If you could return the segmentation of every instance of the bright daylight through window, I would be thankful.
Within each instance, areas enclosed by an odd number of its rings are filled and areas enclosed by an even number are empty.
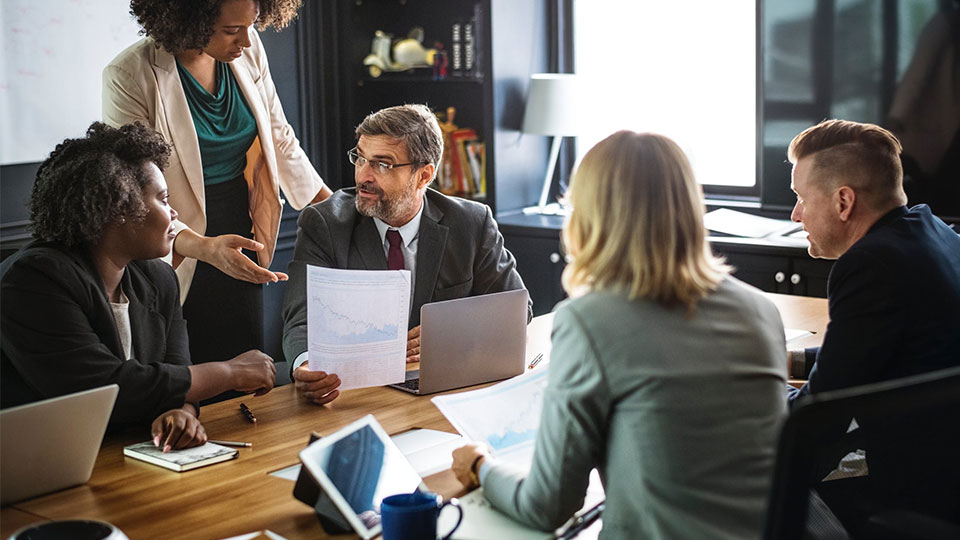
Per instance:
[[[619,129],[661,133],[675,140],[689,156],[699,183],[752,188],[756,181],[756,4],[751,1],[720,2],[709,0],[664,1],[660,0],[577,0],[574,9],[575,66],[585,94],[584,126],[578,139],[578,159],[598,141]]]

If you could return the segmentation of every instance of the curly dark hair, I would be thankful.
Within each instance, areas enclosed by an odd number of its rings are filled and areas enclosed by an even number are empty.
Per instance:
[[[144,163],[152,162],[162,169],[166,166],[170,153],[170,147],[156,131],[139,123],[114,128],[100,122],[94,122],[88,129],[84,138],[68,139],[59,144],[39,168],[30,199],[31,227],[37,237],[75,247],[97,243],[107,226],[122,219],[141,221],[147,216],[147,209],[142,197],[142,190],[150,180],[143,168]]]
[[[173,55],[188,50],[202,49],[209,43],[224,0],[131,0],[130,13],[135,17],[142,28],[141,33],[152,37],[158,44]],[[260,14],[256,26],[261,31],[268,27],[278,30],[284,28],[295,19],[302,4],[302,0],[258,0]]]

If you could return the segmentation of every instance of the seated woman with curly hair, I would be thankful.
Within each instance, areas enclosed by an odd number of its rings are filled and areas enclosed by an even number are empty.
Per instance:
[[[271,358],[255,350],[225,362],[191,365],[185,324],[182,318],[176,276],[169,265],[157,259],[170,253],[177,213],[169,204],[162,169],[169,159],[170,148],[155,131],[136,123],[117,129],[94,122],[84,138],[64,140],[39,167],[30,202],[31,220],[36,240],[6,260],[0,268],[0,367],[2,371],[2,407],[14,406],[113,383],[121,388],[109,423],[113,426],[150,423],[154,443],[167,449],[199,445],[206,441],[196,402],[228,390],[265,393],[273,387],[275,372]]]
[[[331,194],[309,160],[286,119],[271,76],[267,58],[256,29],[283,28],[296,17],[302,0],[131,0],[130,10],[147,36],[120,53],[103,71],[103,120],[113,127],[139,121],[159,131],[175,150],[164,173],[172,206],[178,210],[172,260],[180,282],[183,312],[191,333],[191,352],[194,363],[221,360],[247,350],[263,348],[264,301],[262,284],[288,279],[284,273],[268,269],[274,255],[284,198],[298,210]]]

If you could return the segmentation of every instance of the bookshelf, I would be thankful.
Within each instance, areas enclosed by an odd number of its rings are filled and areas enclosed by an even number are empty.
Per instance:
[[[479,199],[496,211],[520,208],[536,200],[539,181],[547,159],[547,141],[544,137],[520,134],[529,74],[547,70],[547,1],[516,2],[501,0],[332,0],[307,4],[302,18],[308,30],[300,33],[310,66],[306,66],[308,84],[314,83],[318,87],[306,90],[318,104],[311,114],[320,121],[313,140],[319,140],[327,181],[333,188],[353,185],[353,167],[346,161],[345,152],[354,145],[354,127],[371,111],[405,103],[423,103],[444,114],[449,107],[456,108],[454,123],[461,128],[473,129],[484,146],[485,198]],[[423,47],[430,49],[439,41],[448,55],[446,78],[437,78],[431,66],[396,72],[386,71],[374,78],[365,62],[377,31],[392,34],[394,41],[405,38],[414,27],[423,28]],[[456,74],[451,43],[454,25],[470,26],[473,37],[473,69]],[[460,57],[466,62],[466,48]]]

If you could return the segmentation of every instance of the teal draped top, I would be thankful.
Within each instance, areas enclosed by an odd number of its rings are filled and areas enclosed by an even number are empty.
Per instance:
[[[241,176],[246,166],[246,154],[257,135],[256,121],[228,64],[216,61],[216,88],[212,95],[177,61],[177,67],[198,138],[205,186],[216,184]]]

